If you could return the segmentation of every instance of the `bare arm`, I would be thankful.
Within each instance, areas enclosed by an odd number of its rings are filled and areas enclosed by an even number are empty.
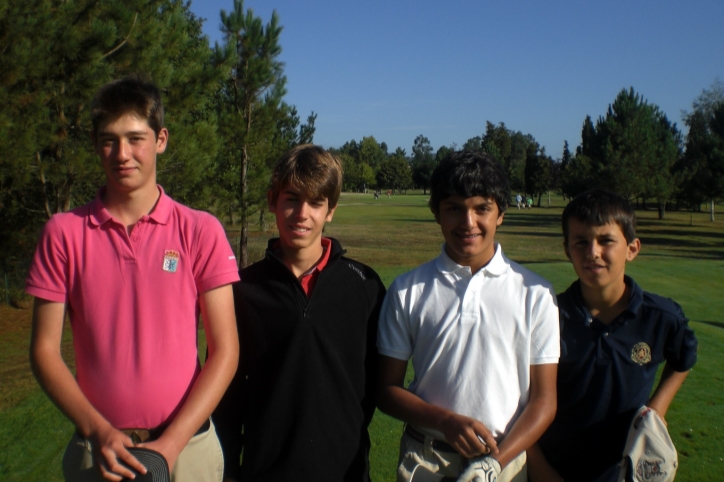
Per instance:
[[[667,362],[664,367],[659,383],[653,395],[648,404],[649,407],[654,409],[665,422],[665,416],[672,401],[688,375],[690,371],[682,372],[677,372],[673,370]]]
[[[499,455],[495,457],[503,467],[525,450],[532,446],[540,437],[554,419],[557,407],[557,394],[556,390],[557,370],[557,364],[545,364],[541,365],[531,365],[530,370],[531,377],[529,401],[505,438],[499,445]]]
[[[380,410],[405,422],[415,425],[434,429],[444,434],[447,441],[461,454],[466,457],[472,457],[486,452],[484,445],[478,440],[478,435],[482,437],[494,456],[497,454],[497,444],[490,431],[480,422],[476,420],[428,403],[404,388],[404,379],[407,367],[407,361],[380,355],[377,401]]]
[[[75,425],[81,436],[91,441],[95,462],[104,477],[109,480],[120,481],[122,477],[135,478],[132,472],[118,463],[119,459],[143,474],[147,470],[125,448],[133,445],[131,439],[116,429],[95,409],[82,392],[75,379],[62,358],[60,350],[65,312],[65,304],[35,298],[30,353],[30,361],[33,372],[41,387],[53,402]]]
[[[201,312],[208,345],[208,357],[183,406],[169,426],[158,440],[140,445],[157,451],[163,454],[172,470],[178,456],[194,434],[210,416],[213,410],[219,402],[236,371],[239,359],[239,348],[233,298],[231,285],[225,285],[200,294]]]

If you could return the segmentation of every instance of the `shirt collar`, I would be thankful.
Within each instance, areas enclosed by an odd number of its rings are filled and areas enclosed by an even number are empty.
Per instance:
[[[147,216],[157,223],[163,225],[167,224],[172,212],[172,202],[160,185],[157,185],[160,195],[151,213]],[[102,186],[98,191],[95,198],[90,204],[90,220],[92,224],[99,226],[109,221],[114,219],[102,202],[102,197],[106,190],[106,186]]]
[[[475,274],[484,273],[493,276],[498,276],[502,275],[508,270],[509,264],[502,251],[502,247],[496,241],[495,246],[495,252],[493,258]],[[440,272],[445,273],[452,273],[462,271],[472,273],[469,267],[460,265],[451,259],[446,252],[444,242],[441,249],[441,254],[437,259],[437,267]]]
[[[629,301],[625,310],[619,314],[616,318],[610,325],[614,325],[635,317],[639,315],[643,302],[643,289],[630,277],[624,274],[624,281],[629,289]],[[573,291],[576,303],[575,304],[584,316],[589,327],[593,318],[586,306],[582,296],[580,279],[575,282],[575,288]]]

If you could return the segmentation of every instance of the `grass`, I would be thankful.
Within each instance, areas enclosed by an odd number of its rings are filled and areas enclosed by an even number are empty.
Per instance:
[[[639,211],[639,234],[642,240],[642,253],[626,270],[646,289],[673,298],[683,306],[699,339],[699,360],[673,404],[667,417],[671,434],[679,452],[678,481],[724,480],[724,463],[720,448],[724,445],[724,284],[724,221],[709,222],[707,213],[667,213],[667,219],[659,222],[656,211]],[[60,481],[61,454],[74,428],[52,405],[34,382],[27,363],[30,311],[0,306],[0,481]],[[338,238],[351,256],[375,268],[387,286],[398,275],[434,257],[439,253],[443,239],[426,204],[428,197],[418,193],[373,199],[371,195],[344,193],[332,223],[326,226],[326,234]],[[553,197],[551,206],[526,210],[510,209],[497,235],[506,254],[549,279],[560,292],[574,280],[574,272],[563,254],[559,223],[563,200]],[[378,412],[371,425],[372,450],[371,455],[372,476],[375,481],[393,481],[402,424]],[[270,233],[254,232],[250,234],[249,249],[252,258],[260,258]],[[65,333],[64,356],[72,362],[70,335]]]

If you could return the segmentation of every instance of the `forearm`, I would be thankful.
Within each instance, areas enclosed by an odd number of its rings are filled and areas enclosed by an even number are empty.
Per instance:
[[[221,399],[235,372],[238,361],[238,348],[223,346],[211,351],[185,402],[174,419],[164,432],[161,438],[166,443],[170,444],[178,455],[191,438],[209,417]]]
[[[499,455],[495,456],[503,467],[524,451],[533,445],[545,431],[554,419],[557,407],[556,381],[557,377],[557,364],[531,365],[531,392],[529,400],[523,411],[499,445]]]
[[[540,401],[529,403],[514,424],[510,431],[499,445],[499,456],[497,457],[502,467],[504,467],[511,461],[521,453],[531,447],[540,437],[545,431],[553,420],[555,415],[556,405],[555,400],[551,401],[540,400]]]
[[[63,322],[65,315],[65,305],[36,298],[34,306],[32,334],[30,348],[30,362],[32,371],[40,386],[52,401],[74,424],[81,435],[86,438],[90,437],[99,427],[110,426],[103,416],[93,406],[82,392],[76,380],[63,359],[60,349],[63,330]]]
[[[424,427],[443,432],[440,424],[442,420],[452,414],[449,410],[427,403],[419,397],[403,387],[393,386],[389,386],[379,391],[377,400],[379,409],[383,412],[393,417],[415,426]]]
[[[171,468],[175,463],[176,458],[199,428],[211,414],[218,404],[235,374],[239,360],[239,347],[233,298],[231,285],[224,285],[201,294],[199,299],[208,347],[208,356],[203,368],[194,383],[186,400],[176,416],[158,440],[147,445],[165,454]]]
[[[102,426],[110,426],[109,422],[97,411],[82,392],[75,379],[65,363],[58,349],[52,349],[40,346],[34,343],[31,350],[31,366],[34,374],[39,384],[51,400],[75,426],[82,437],[89,438]]]
[[[689,373],[689,371],[683,372],[675,372],[667,362],[662,373],[660,381],[655,391],[648,404],[648,406],[656,410],[662,418],[664,418],[670,405]]]

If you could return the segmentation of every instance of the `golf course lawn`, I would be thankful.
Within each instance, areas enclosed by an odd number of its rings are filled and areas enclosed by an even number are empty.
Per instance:
[[[674,299],[683,307],[699,340],[699,360],[672,405],[667,416],[669,430],[679,453],[678,481],[724,481],[724,382],[724,220],[710,222],[708,213],[666,212],[666,220],[658,220],[656,210],[637,210],[642,250],[637,259],[627,267],[627,272],[645,289]],[[62,481],[61,462],[64,449],[73,430],[72,426],[39,389],[30,372],[27,355],[32,310],[0,306],[0,481]],[[442,236],[426,204],[427,196],[416,192],[374,200],[372,195],[343,193],[333,221],[325,229],[326,235],[336,237],[348,251],[347,255],[374,267],[387,285],[398,275],[436,256],[441,248]],[[545,196],[542,207],[522,210],[509,209],[496,237],[507,256],[550,279],[559,293],[576,278],[563,253],[560,216],[565,201],[553,195],[550,206]],[[371,461],[372,479],[376,482],[394,480],[402,423],[377,412],[370,428],[372,443]],[[267,240],[273,232],[251,232],[249,250],[252,260],[261,257]],[[64,358],[73,366],[70,329],[66,327],[63,348]],[[232,242],[238,234],[238,226],[226,226]],[[201,353],[205,352],[205,341],[200,331]]]

